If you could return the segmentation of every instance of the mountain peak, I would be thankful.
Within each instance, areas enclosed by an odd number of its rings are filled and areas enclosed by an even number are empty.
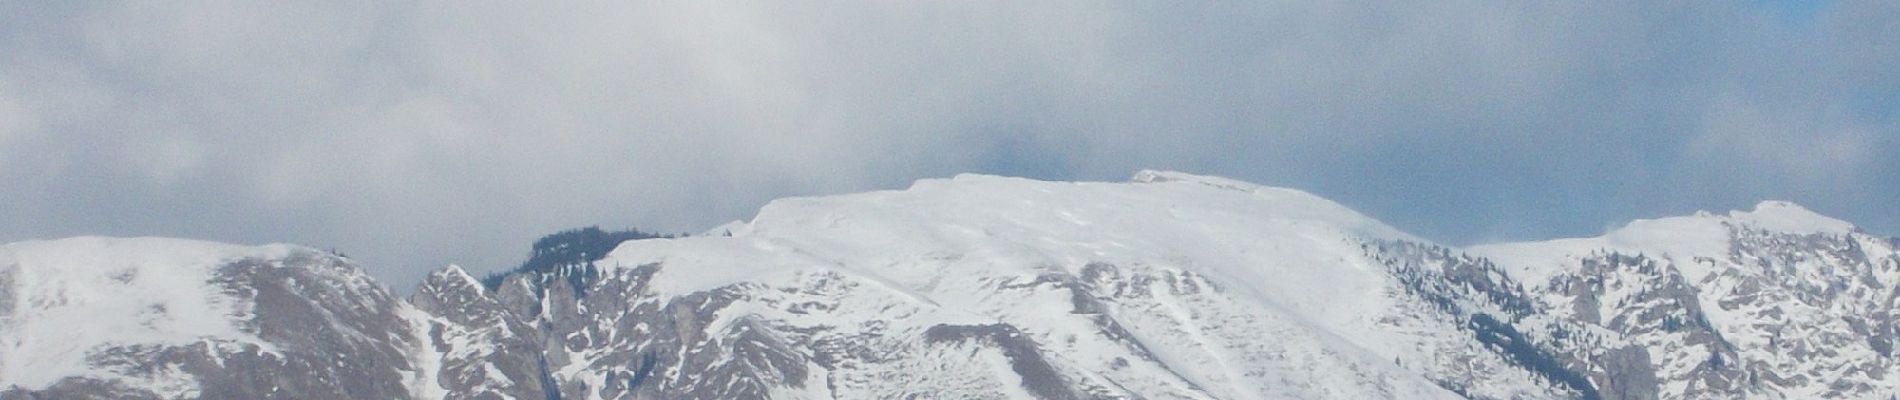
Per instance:
[[[449,264],[449,265],[431,272],[424,282],[425,285],[461,285],[472,286],[476,288],[481,288],[482,286],[476,278],[465,271],[467,270],[456,264]]]
[[[1550,271],[1538,271],[1527,266],[1545,266],[1565,263],[1568,258],[1600,251],[1615,251],[1655,256],[1696,257],[1719,257],[1729,253],[1734,230],[1761,230],[1775,233],[1800,235],[1815,234],[1845,235],[1854,232],[1856,228],[1850,223],[1816,213],[1790,201],[1761,201],[1750,211],[1735,210],[1722,215],[1701,210],[1691,215],[1650,219],[1638,219],[1594,237],[1513,243],[1504,243],[1473,246],[1469,250],[1519,268],[1521,277],[1537,278]],[[1690,272],[1691,278],[1699,279],[1704,271]]]
[[[745,224],[718,231],[732,234],[624,243],[599,265],[629,267],[660,263],[671,265],[655,276],[649,286],[657,293],[690,293],[791,269],[842,269],[905,290],[925,290],[946,276],[980,269],[1029,276],[1056,270],[1070,271],[1095,262],[1127,265],[1164,263],[1188,265],[1196,271],[1296,287],[1293,273],[1273,274],[1276,266],[1312,274],[1314,284],[1339,281],[1340,270],[1316,270],[1336,259],[1355,257],[1364,251],[1350,243],[1389,240],[1421,240],[1335,202],[1297,190],[1268,187],[1222,178],[1143,170],[1130,182],[1066,182],[967,174],[948,179],[921,179],[906,189],[827,196],[779,199],[770,203]]]
[[[1823,233],[1830,234],[1845,234],[1855,231],[1855,226],[1851,223],[1816,213],[1793,202],[1772,200],[1758,203],[1752,211],[1731,211],[1727,216],[1731,220],[1765,230],[1799,234]]]

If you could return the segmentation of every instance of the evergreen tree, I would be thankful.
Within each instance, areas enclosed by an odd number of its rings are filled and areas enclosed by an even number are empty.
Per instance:
[[[534,242],[528,259],[519,266],[507,272],[490,275],[483,278],[483,284],[491,289],[499,287],[502,279],[511,274],[523,272],[549,273],[564,268],[582,268],[591,270],[594,262],[603,258],[621,243],[625,241],[658,238],[672,238],[680,235],[654,234],[631,228],[617,231],[605,231],[595,225],[583,228],[565,230],[542,237]],[[582,278],[576,274],[569,279]]]

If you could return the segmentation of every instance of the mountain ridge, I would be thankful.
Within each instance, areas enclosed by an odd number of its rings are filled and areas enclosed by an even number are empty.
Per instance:
[[[215,283],[264,271],[289,271],[221,287],[205,298],[239,304],[306,304],[219,311],[239,328],[237,334],[192,336],[208,343],[241,343],[258,319],[284,316],[329,328],[295,338],[268,336],[254,345],[292,349],[261,359],[290,367],[270,371],[359,380],[299,387],[305,395],[354,386],[387,388],[408,398],[1242,398],[1572,398],[1875,397],[1897,388],[1892,345],[1900,268],[1894,240],[1874,238],[1846,223],[1785,202],[1762,202],[1755,210],[1636,221],[1599,237],[1454,248],[1431,243],[1308,192],[1177,172],[1140,171],[1128,183],[1052,182],[969,174],[918,182],[903,190],[776,200],[752,219],[716,227],[717,235],[629,240],[582,266],[516,271],[487,286],[456,265],[432,272],[407,300],[378,285],[359,286],[360,267],[341,257],[306,249],[198,263]],[[208,397],[231,393],[296,396],[208,378],[191,360],[156,364],[105,364],[78,381],[50,385],[0,370],[0,392],[13,396]],[[1,343],[44,318],[19,308],[47,304],[48,283],[22,288],[30,269],[0,261]],[[380,360],[363,374],[304,366],[311,349]],[[209,363],[223,354],[175,342],[95,343],[92,355],[128,348],[202,354]],[[0,365],[18,360],[29,349],[0,346]],[[355,270],[336,276],[296,273],[310,268]],[[280,297],[250,287],[292,288]],[[1756,323],[1792,325],[1791,331],[1765,329]]]

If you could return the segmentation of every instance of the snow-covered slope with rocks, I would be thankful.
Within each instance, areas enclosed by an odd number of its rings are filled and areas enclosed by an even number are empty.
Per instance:
[[[192,388],[166,379],[166,371],[147,376],[128,376],[124,372],[91,366],[83,356],[99,347],[131,345],[182,346],[200,342],[211,344],[206,350],[237,351],[252,345],[259,351],[277,351],[255,334],[240,328],[243,315],[253,310],[243,299],[227,296],[210,279],[223,261],[252,257],[280,258],[290,250],[282,246],[255,248],[161,239],[123,241],[101,238],[78,238],[59,241],[15,243],[0,249],[0,281],[11,291],[0,302],[0,313],[6,323],[0,325],[0,375],[13,385],[49,386],[66,377],[123,378],[161,394],[188,394]]]
[[[1870,236],[1845,222],[1811,212],[1790,202],[1763,202],[1753,210],[1636,221],[1600,237],[1481,246],[1471,250],[1508,266],[1556,316],[1611,331],[1645,348],[1656,366],[1663,398],[1887,398],[1900,392],[1900,372],[1894,362],[1896,302],[1900,295],[1900,260],[1895,240]]]
[[[407,314],[417,314],[343,257],[286,244],[252,247],[173,239],[84,237],[50,241],[21,242],[0,247],[0,398],[409,398],[433,370],[411,359],[419,343]]]
[[[976,175],[918,182],[908,189],[774,201],[751,220],[724,225],[703,236],[631,240],[607,254],[509,273],[485,284],[457,266],[433,272],[407,301],[392,297],[343,258],[291,246],[241,247],[175,240],[86,238],[14,244],[0,250],[0,392],[12,397],[593,399],[868,398],[1182,399],[1885,398],[1900,381],[1892,369],[1896,284],[1900,278],[1894,243],[1787,203],[1767,202],[1752,211],[1639,221],[1600,237],[1455,249],[1430,243],[1312,194],[1213,177],[1144,170],[1128,183],[1054,182]],[[112,331],[62,336],[59,331],[95,327]],[[236,381],[219,373],[252,368]]]

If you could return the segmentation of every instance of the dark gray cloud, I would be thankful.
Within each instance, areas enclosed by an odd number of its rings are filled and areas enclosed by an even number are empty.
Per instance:
[[[1887,206],[1900,198],[1900,160],[1890,155],[1900,133],[1900,6],[1879,1],[1838,1],[1794,8],[1756,2],[1416,3],[1260,2],[1242,7],[1129,3],[1041,4],[703,4],[584,2],[538,7],[505,2],[337,2],[252,6],[202,2],[0,4],[0,146],[0,240],[87,234],[183,236],[242,242],[288,241],[342,249],[367,261],[398,286],[445,262],[489,270],[515,261],[533,237],[552,229],[591,224],[689,232],[743,217],[771,198],[901,187],[914,179],[974,171],[1057,179],[1120,179],[1139,167],[1178,169],[1303,188],[1368,212],[1405,229],[1450,243],[1590,234],[1629,218],[1746,207],[1761,199],[1790,199],[1884,233],[1900,232],[1900,218]]]

